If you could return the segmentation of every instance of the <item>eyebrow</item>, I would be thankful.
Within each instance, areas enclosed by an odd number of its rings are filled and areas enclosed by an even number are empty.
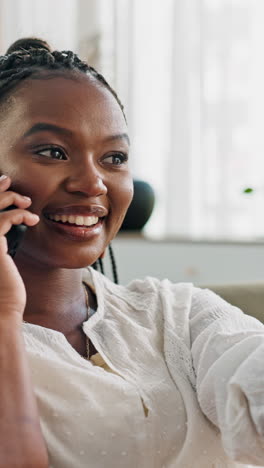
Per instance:
[[[127,141],[128,145],[130,145],[130,141],[129,137],[127,133],[120,133],[122,134],[110,135],[110,136],[105,138],[106,143],[108,141],[120,140],[120,139],[126,140],[126,143]]]
[[[70,130],[53,124],[43,122],[39,122],[32,126],[28,131],[23,134],[23,138],[25,138],[39,132],[51,131],[57,133],[67,136],[70,136],[74,133]]]
[[[23,138],[26,138],[36,133],[50,131],[66,136],[72,136],[73,132],[67,128],[61,127],[57,125],[43,122],[39,122],[34,125],[27,131],[23,134]],[[128,136],[127,133],[122,133],[120,134],[110,135],[103,140],[107,142],[110,141],[118,140],[122,140],[122,139],[127,141],[128,145],[130,145],[130,141]]]

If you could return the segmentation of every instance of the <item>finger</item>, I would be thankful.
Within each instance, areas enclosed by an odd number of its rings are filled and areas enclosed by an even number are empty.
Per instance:
[[[5,235],[11,228],[13,224],[14,225],[24,224],[28,226],[32,226],[36,225],[39,221],[39,216],[26,210],[18,209],[14,209],[16,210],[7,211],[0,214],[0,236],[1,236]]]
[[[7,240],[5,236],[1,236],[0,239],[0,255],[5,254],[9,253],[8,252],[8,245]]]
[[[15,192],[11,191],[7,191],[1,194],[0,195],[0,210],[3,210],[7,208],[12,205],[15,205],[20,208],[25,208],[29,206],[32,202],[30,198],[31,197],[26,197]]]
[[[1,175],[0,178],[0,192],[7,190],[8,186],[9,187],[11,183],[11,178],[5,175]]]

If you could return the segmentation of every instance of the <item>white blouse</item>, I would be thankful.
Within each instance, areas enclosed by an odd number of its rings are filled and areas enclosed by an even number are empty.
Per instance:
[[[257,320],[244,314],[210,291],[197,288],[190,284],[173,284],[167,280],[161,281],[151,278],[134,281],[127,286],[116,285],[92,269],[84,270],[84,280],[95,289],[98,305],[97,311],[82,327],[114,374],[81,357],[67,341],[62,333],[36,325],[24,324],[24,336],[43,432],[47,444],[51,468],[227,468],[243,466],[236,462],[264,466],[264,326]]]

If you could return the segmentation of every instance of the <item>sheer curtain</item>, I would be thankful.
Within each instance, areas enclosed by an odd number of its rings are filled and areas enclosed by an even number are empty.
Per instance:
[[[76,1],[74,0],[14,0],[0,0],[0,47],[1,53],[5,52],[9,45],[17,39],[22,37],[35,36],[45,39],[53,46],[60,49],[76,48],[77,42],[77,35],[76,24],[78,11],[76,7]]]
[[[262,215],[264,200],[263,103],[264,92],[263,41],[264,2],[257,0],[154,0],[116,0],[114,4],[115,16],[113,35],[116,46],[114,59],[117,90],[125,102],[133,145],[132,152],[132,165],[135,176],[147,180],[154,186],[157,196],[157,202],[155,212],[146,230],[150,235],[222,238],[233,238],[264,237],[264,219]],[[243,194],[243,190],[249,186],[256,190],[250,195]]]

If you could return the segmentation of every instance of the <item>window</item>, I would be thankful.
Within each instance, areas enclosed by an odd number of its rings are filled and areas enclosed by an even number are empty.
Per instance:
[[[142,0],[117,0],[113,2],[114,10],[113,40],[116,45],[112,60],[115,67],[116,86],[126,106],[133,145],[133,169],[135,177],[147,180],[154,186],[157,196],[157,202],[155,212],[146,230],[150,235],[171,236],[238,238],[258,237],[264,235],[264,220],[261,215],[264,202],[264,157],[262,136],[264,87],[263,38],[264,3],[260,0],[172,0]],[[247,195],[242,192],[249,186],[255,188],[255,194]]]

